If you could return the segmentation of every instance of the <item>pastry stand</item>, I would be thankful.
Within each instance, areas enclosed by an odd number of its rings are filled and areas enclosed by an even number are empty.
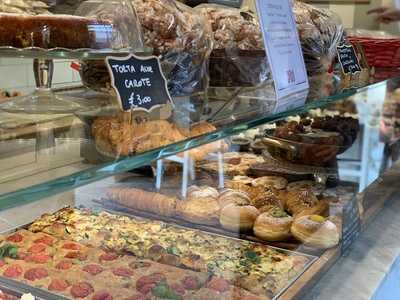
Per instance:
[[[54,59],[103,59],[109,55],[127,55],[127,52],[99,51],[87,49],[83,49],[73,50],[61,48],[47,49],[33,47],[21,49],[12,47],[0,47],[0,57],[27,58],[33,59],[33,70],[36,83],[36,88],[33,93],[25,96],[13,98],[5,103],[0,105],[0,109],[8,112],[15,113],[44,114],[55,114],[72,113],[82,108],[80,104],[78,103],[80,99],[61,95],[56,95],[52,89],[52,81],[54,70]]]
[[[160,191],[161,187],[163,174],[163,160],[171,161],[182,164],[183,168],[182,173],[182,180],[181,195],[184,200],[187,196],[189,181],[189,175],[191,180],[195,180],[195,162],[190,156],[189,151],[185,151],[183,154],[183,158],[176,155],[167,157],[167,158],[157,160],[156,181],[156,189]],[[223,158],[223,154],[219,151],[217,154],[219,172],[219,187],[220,189],[224,188],[224,177]]]

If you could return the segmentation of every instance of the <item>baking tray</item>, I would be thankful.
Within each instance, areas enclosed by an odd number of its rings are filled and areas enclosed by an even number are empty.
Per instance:
[[[7,294],[20,298],[23,294],[27,294],[29,293],[33,295],[35,299],[44,300],[70,300],[68,298],[54,294],[38,288],[33,287],[23,283],[19,282],[0,276],[0,286],[1,290]]]
[[[268,245],[259,241],[252,241],[246,239],[246,241],[257,244],[259,244],[264,247],[273,249],[279,252],[284,253],[290,256],[300,256],[309,258],[309,262],[305,266],[301,272],[300,272],[285,285],[277,294],[273,296],[271,300],[278,300],[280,296],[288,290],[292,284],[298,280],[318,259],[318,257],[314,255],[309,254],[291,250],[284,249],[276,246]],[[212,232],[201,229],[205,226],[199,226],[196,228],[184,226],[175,222],[164,221],[160,218],[155,220],[170,224],[175,227],[186,230],[188,229],[195,230],[199,230],[206,234],[213,236],[221,237],[226,239],[230,239],[238,241],[243,241],[243,239],[232,236],[228,236],[220,233]],[[133,215],[129,212],[117,211],[115,209],[103,207],[106,211],[112,214],[122,215],[131,218],[146,220],[146,221],[150,220],[151,222],[154,218],[137,215]],[[98,203],[100,201],[95,201]]]
[[[36,299],[43,300],[67,300],[68,298],[54,294],[48,291],[33,287],[29,285],[0,276],[0,288],[4,288],[4,292],[14,295],[19,296],[26,293],[31,293]],[[308,258],[309,260],[305,267],[280,290],[271,300],[276,300],[295,282],[318,260],[318,256],[291,250],[283,249],[276,246],[267,245],[256,241],[249,241],[253,243],[260,244],[261,246],[271,248],[279,252],[284,253],[290,256],[300,256]],[[130,218],[140,219],[148,221],[154,220],[149,217],[138,216],[125,212],[117,211],[113,209],[104,207],[104,210],[110,213],[120,215],[126,216]],[[26,229],[34,222],[31,222],[26,224],[13,227],[0,233],[0,235],[5,235],[21,229]],[[244,240],[236,237],[228,236],[219,233],[215,233],[199,229],[197,229],[207,234],[237,241],[242,241]],[[196,229],[194,228],[190,228],[171,222],[165,222],[181,229]]]
[[[19,298],[24,294],[28,294],[28,293],[32,294],[35,298],[41,300],[70,300],[70,299],[60,295],[55,294],[43,289],[37,288],[21,282],[4,277],[0,275],[0,290],[6,293]],[[27,229],[32,223],[32,222],[25,224],[16,226],[6,230],[0,232],[0,235],[7,235],[12,233],[21,229]]]
[[[197,224],[186,221],[177,217],[168,217],[149,212],[142,211],[130,208],[119,204],[109,199],[92,200],[94,202],[101,205],[106,210],[115,214],[124,214],[131,217],[137,217],[152,220],[160,221],[188,229],[200,230],[204,232],[231,238],[248,241],[265,245],[266,246],[295,252],[319,257],[323,254],[324,250],[314,249],[303,245],[293,239],[291,239],[285,242],[268,242],[260,239],[255,236],[244,233],[239,233],[226,230],[222,227],[216,226]]]

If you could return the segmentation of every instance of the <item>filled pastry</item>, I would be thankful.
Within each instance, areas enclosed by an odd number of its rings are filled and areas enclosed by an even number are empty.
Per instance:
[[[290,230],[293,220],[293,218],[280,208],[276,207],[271,209],[267,212],[260,214],[257,218],[254,224],[253,230],[255,235],[261,239],[268,241],[280,241],[288,239],[291,235]]]
[[[331,248],[335,246],[339,243],[339,231],[336,225],[332,222],[321,216],[317,215],[308,215],[295,219],[291,228],[291,232],[294,237],[305,245],[308,246],[321,249],[326,249]]]

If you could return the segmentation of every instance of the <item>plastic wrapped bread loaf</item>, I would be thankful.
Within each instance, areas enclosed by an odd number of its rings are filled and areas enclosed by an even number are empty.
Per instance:
[[[202,4],[194,8],[201,14],[206,16],[211,25],[214,40],[213,51],[211,55],[209,72],[210,74],[210,85],[219,87],[242,86],[256,86],[265,82],[271,78],[268,63],[265,54],[263,40],[259,23],[255,15],[249,12],[242,11],[238,9],[216,4]]]
[[[251,84],[258,83],[267,77],[268,71],[264,68],[260,70],[249,62],[248,57],[253,56],[256,63],[260,66],[260,61],[266,61],[265,56],[255,57],[257,51],[264,49],[264,46],[260,26],[256,17],[252,13],[215,4],[202,4],[195,8],[208,18],[212,26],[214,41],[214,50],[213,54],[218,54],[219,51],[224,50],[227,57],[231,57],[231,61],[234,62],[237,68],[243,75],[250,74],[259,73],[257,77],[247,79]],[[298,1],[293,1],[293,9],[308,73],[311,76],[327,73],[331,66],[336,56],[336,48],[343,39],[344,29],[339,17],[329,10],[317,8],[311,5]],[[243,51],[252,51],[253,55],[244,54]],[[228,70],[225,66],[218,69]],[[211,65],[210,73],[214,70]],[[259,81],[255,82],[258,76]],[[239,81],[245,81],[243,78]]]
[[[331,67],[337,55],[336,48],[343,41],[344,35],[344,28],[339,17],[330,10],[320,8],[298,1],[294,1],[293,9],[301,43],[304,57],[308,72],[310,76],[322,74],[326,73]]]
[[[207,85],[206,77],[207,69],[207,63],[212,47],[212,39],[210,26],[206,19],[189,7],[179,2],[172,0],[132,0],[132,3],[137,13],[143,34],[145,46],[152,49],[154,54],[160,56],[162,68],[168,82],[168,87],[172,96],[179,96],[188,95],[205,89]],[[84,61],[82,64],[81,75],[84,84],[90,88],[96,90],[107,91],[110,87],[110,79],[107,69],[102,61]]]
[[[234,48],[244,50],[260,50],[264,49],[263,40],[259,24],[255,16],[249,12],[244,12],[237,9],[216,4],[203,4],[196,7],[197,11],[206,16],[210,23],[213,31],[214,39],[214,49],[219,49]]]

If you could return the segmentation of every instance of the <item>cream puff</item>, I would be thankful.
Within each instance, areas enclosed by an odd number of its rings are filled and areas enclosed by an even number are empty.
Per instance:
[[[257,218],[254,224],[253,230],[255,235],[259,238],[268,241],[282,241],[288,239],[291,235],[290,231],[293,220],[293,218],[280,208],[276,207],[271,209],[267,212],[260,214]]]
[[[340,237],[339,231],[337,227],[334,223],[327,219],[321,216],[317,215],[309,215],[296,218],[291,227],[291,232],[294,237],[305,245],[308,246],[320,249],[328,249],[338,245]]]

